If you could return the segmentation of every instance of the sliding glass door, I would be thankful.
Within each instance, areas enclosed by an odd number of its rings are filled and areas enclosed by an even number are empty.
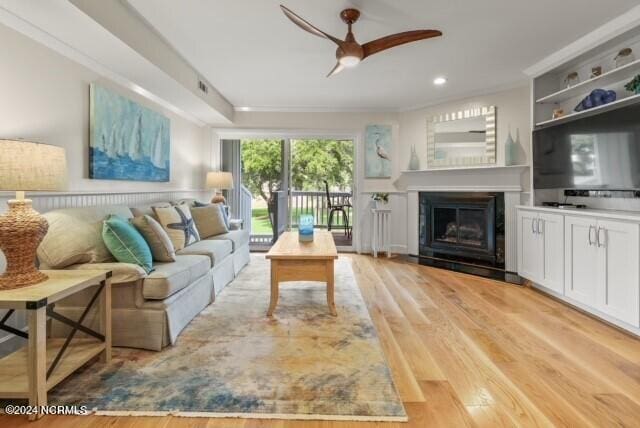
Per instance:
[[[300,215],[309,214],[314,216],[315,227],[331,230],[337,245],[344,247],[351,247],[352,213],[353,170],[354,169],[353,140],[317,139],[291,139],[290,144],[290,196],[289,201],[290,228],[296,229]]]
[[[284,230],[296,230],[301,214],[313,214],[316,228],[331,230],[337,245],[345,249],[351,249],[351,235],[353,224],[353,200],[354,145],[352,140],[322,139],[242,139],[235,142],[239,148],[237,155],[240,167],[238,182],[245,204],[251,204],[250,217],[244,222],[250,224],[252,249],[256,250],[267,249]],[[223,158],[228,157],[229,150],[223,140]]]

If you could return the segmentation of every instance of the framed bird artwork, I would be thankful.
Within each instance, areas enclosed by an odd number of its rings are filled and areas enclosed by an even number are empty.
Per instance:
[[[364,158],[365,164],[365,178],[391,178],[392,130],[392,125],[368,125],[365,129],[365,154]]]

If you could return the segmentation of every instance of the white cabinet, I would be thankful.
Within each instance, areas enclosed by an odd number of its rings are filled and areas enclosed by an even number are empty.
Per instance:
[[[616,319],[636,327],[640,327],[640,224],[596,218],[565,216],[566,261],[565,272],[566,296]]]
[[[597,291],[598,253],[596,243],[596,219],[585,217],[565,217],[565,241],[566,245],[565,256],[565,295],[584,304],[595,307]]]
[[[518,274],[534,282],[535,287],[553,291],[555,295],[581,308],[640,335],[640,215],[614,213],[609,215],[604,211],[577,211],[567,212],[545,207],[517,207]]]
[[[518,272],[521,276],[558,293],[563,293],[564,287],[564,221],[562,215],[553,214],[524,210],[518,210]]]
[[[542,285],[560,294],[564,293],[564,246],[565,242],[564,237],[564,216],[555,214],[544,213],[540,213],[540,235],[542,241],[544,264]]]
[[[597,299],[598,307],[602,312],[640,328],[640,225],[631,223],[602,220],[598,220],[597,231],[597,245],[599,253],[598,276],[598,292]]]
[[[542,254],[541,242],[536,231],[536,227],[538,219],[538,213],[531,211],[518,210],[518,228],[517,232],[518,252],[518,271],[519,275],[532,281],[537,282],[540,280],[543,261]]]

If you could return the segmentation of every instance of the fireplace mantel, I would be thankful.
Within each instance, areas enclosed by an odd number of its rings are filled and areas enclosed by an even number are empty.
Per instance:
[[[407,185],[407,249],[409,255],[419,256],[419,192],[503,192],[505,204],[505,269],[508,274],[517,272],[517,247],[516,238],[517,224],[515,207],[521,204],[522,186],[522,173],[525,169],[513,168],[505,174],[496,174],[496,170],[491,174],[476,174],[466,170],[466,174],[459,174],[460,171],[449,170],[430,176],[428,181],[423,179],[418,183]]]
[[[433,192],[519,192],[523,191],[522,181],[528,181],[527,166],[495,167],[458,168],[454,169],[440,169],[416,171],[403,175],[400,179],[408,194],[424,191]]]

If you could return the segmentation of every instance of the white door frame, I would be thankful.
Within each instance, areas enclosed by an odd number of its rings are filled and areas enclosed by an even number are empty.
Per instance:
[[[247,139],[281,139],[285,140],[298,139],[323,139],[352,140],[354,147],[354,159],[352,199],[352,217],[353,221],[352,230],[352,249],[360,254],[361,246],[360,232],[357,221],[359,210],[359,190],[361,188],[363,178],[361,161],[363,136],[362,132],[351,130],[307,130],[285,129],[259,129],[249,128],[245,129],[213,128],[214,142],[217,140],[220,152],[222,148],[220,140],[234,139],[236,140]]]

